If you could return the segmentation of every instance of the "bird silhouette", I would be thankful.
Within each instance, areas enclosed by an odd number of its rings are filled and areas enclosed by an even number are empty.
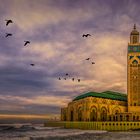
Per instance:
[[[12,20],[5,20],[6,21],[6,25],[7,27],[10,23],[14,23],[13,22]]]
[[[68,73],[66,73],[66,76],[68,76]]]
[[[23,41],[25,42],[24,46],[27,46],[25,45],[30,44],[30,41]]]
[[[60,76],[59,79],[60,80],[61,80]]]
[[[72,78],[72,81],[74,81],[74,78]]]
[[[6,33],[6,36],[4,37],[12,36],[12,34],[10,33]]]
[[[80,82],[80,79],[78,79],[78,82]]]
[[[92,64],[95,64],[95,62],[92,62]]]
[[[85,59],[87,60],[91,59],[89,58]]]
[[[90,34],[83,34],[82,37],[86,37],[91,36]]]
[[[35,66],[35,64],[30,64],[31,66]]]

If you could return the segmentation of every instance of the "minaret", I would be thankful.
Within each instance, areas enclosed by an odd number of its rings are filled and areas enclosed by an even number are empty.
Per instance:
[[[134,27],[130,35],[130,43],[128,43],[128,47],[127,64],[127,84],[128,100],[128,112],[140,112],[140,48],[139,37],[139,33],[136,28],[136,25],[134,25]]]
[[[136,25],[134,23],[134,27],[130,35],[130,44],[138,44],[139,42],[139,33],[136,29]]]

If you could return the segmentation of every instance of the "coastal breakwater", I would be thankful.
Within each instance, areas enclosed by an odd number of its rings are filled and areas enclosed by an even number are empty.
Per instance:
[[[106,122],[68,122],[62,121],[64,122],[59,121],[57,122],[47,122],[43,125],[46,127],[61,127],[71,129],[77,129],[92,130],[100,130],[115,131],[121,131],[136,130],[140,130],[140,122],[121,122],[123,121],[119,122],[118,121],[116,122],[108,122],[110,121]]]

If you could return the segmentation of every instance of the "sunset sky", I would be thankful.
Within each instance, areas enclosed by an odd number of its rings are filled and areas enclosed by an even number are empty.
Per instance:
[[[126,71],[127,61],[127,47],[129,40],[129,35],[133,28],[134,23],[136,23],[138,32],[140,29],[140,7],[140,1],[136,0],[0,0],[0,114],[30,114],[47,115],[60,114],[60,108],[66,106],[72,99],[80,94],[90,91],[102,92],[103,91],[110,90],[127,93],[127,75]],[[73,82],[71,79],[58,81],[58,77],[64,77],[65,73],[69,73],[70,77],[80,78],[82,82]],[[14,22],[8,26],[5,25],[6,19],[10,19]],[[93,36],[86,38],[81,37],[83,33],[89,33]],[[5,33],[11,33],[14,35],[5,39]],[[24,47],[24,41],[28,39],[31,43]],[[91,61],[84,60],[90,56]],[[30,66],[31,62],[35,64],[35,67]],[[90,64],[92,60],[95,62],[95,65]]]

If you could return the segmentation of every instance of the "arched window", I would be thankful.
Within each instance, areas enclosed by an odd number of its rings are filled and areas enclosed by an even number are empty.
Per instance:
[[[116,121],[118,121],[118,116],[116,116]]]
[[[135,116],[133,116],[133,121],[135,121]]]
[[[109,121],[111,121],[111,116],[109,116]]]
[[[113,121],[115,121],[115,116],[113,116]]]
[[[124,120],[122,119],[122,115],[120,115],[120,121]]]
[[[118,114],[119,112],[119,110],[115,110],[115,114]]]
[[[137,116],[137,122],[139,120],[139,116]]]
[[[82,109],[81,106],[78,110],[78,121],[82,121]]]
[[[91,106],[90,113],[90,121],[97,121],[97,109],[94,105],[92,108]]]
[[[116,107],[112,109],[113,114],[116,115],[120,113],[121,113],[121,109],[118,107]]]
[[[70,113],[70,121],[73,121],[73,109]]]
[[[101,110],[101,121],[107,121],[107,109],[104,107],[102,107]]]
[[[129,115],[126,115],[126,121],[129,121]]]
[[[133,43],[137,43],[137,36],[133,36]]]

